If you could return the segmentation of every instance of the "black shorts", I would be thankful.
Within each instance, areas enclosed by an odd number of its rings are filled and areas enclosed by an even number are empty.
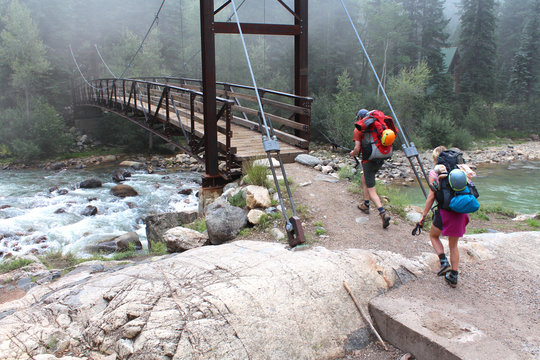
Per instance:
[[[438,209],[434,211],[434,214],[432,220],[432,224],[440,230],[444,229],[443,228],[443,224],[439,209]]]
[[[366,184],[367,188],[370,188],[375,187],[376,183],[375,176],[376,174],[382,166],[384,162],[384,160],[372,160],[362,164],[363,171]]]

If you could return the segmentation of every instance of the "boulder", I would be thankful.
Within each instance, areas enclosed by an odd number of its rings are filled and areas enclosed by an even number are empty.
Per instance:
[[[126,180],[126,178],[131,177],[131,172],[127,170],[123,169],[118,169],[112,173],[112,179],[115,183],[119,183]]]
[[[265,212],[258,209],[253,209],[248,212],[247,216],[249,223],[255,225],[259,224],[260,220],[262,215],[265,215]]]
[[[137,196],[138,194],[136,190],[135,189],[128,185],[122,184],[118,184],[120,185],[117,185],[111,189],[111,193],[115,196],[120,197],[124,197]]]
[[[0,358],[27,359],[47,352],[50,338],[59,343],[72,340],[69,351],[80,359],[103,359],[92,354],[110,355],[114,358],[135,360],[165,358],[224,359],[320,359],[345,358],[344,345],[359,332],[370,330],[342,285],[344,279],[355,293],[360,304],[365,307],[369,299],[387,291],[399,281],[398,272],[404,266],[412,277],[428,268],[418,261],[406,259],[397,254],[356,249],[332,251],[319,247],[290,252],[284,244],[250,241],[240,241],[220,246],[207,246],[145,262],[98,272],[86,263],[51,283],[32,287],[23,299],[0,304]]]
[[[209,239],[212,244],[217,245],[230,240],[234,239],[240,230],[247,225],[247,217],[243,209],[231,205],[226,202],[214,202],[205,209],[206,213],[206,223]]]
[[[246,205],[249,209],[260,208],[267,208],[271,206],[271,202],[270,195],[267,188],[263,187],[254,185],[246,186]]]
[[[81,215],[86,216],[95,216],[98,212],[98,208],[92,205],[88,205],[81,213]]]
[[[136,170],[139,170],[143,168],[144,166],[144,164],[140,162],[132,161],[123,161],[118,165],[121,167],[131,167]]]
[[[322,161],[318,158],[311,155],[305,154],[299,154],[295,159],[295,161],[301,164],[311,167],[322,164]]]
[[[170,213],[166,213],[147,216],[144,220],[146,227],[146,234],[148,241],[148,248],[151,249],[151,242],[164,242],[163,235],[167,230],[195,221],[198,217],[198,211],[195,210],[189,211]]]
[[[271,167],[268,158],[264,158],[262,159],[254,160],[253,165],[262,166],[269,168]],[[278,160],[274,158],[270,158],[272,159],[272,167],[277,168],[281,167],[280,166],[280,164]]]
[[[98,188],[102,186],[102,184],[101,180],[94,178],[90,178],[92,179],[89,179],[82,181],[79,185],[80,188]]]
[[[109,253],[125,251],[129,250],[129,244],[133,244],[136,251],[137,250],[142,250],[142,245],[138,235],[134,232],[129,232],[113,238],[111,239],[101,241],[96,244],[90,245],[87,247],[87,251],[93,253]]]
[[[203,246],[208,243],[208,235],[199,232],[188,228],[180,227],[176,227],[171,229],[167,230],[163,236],[164,242],[167,248],[168,252],[181,252]]]

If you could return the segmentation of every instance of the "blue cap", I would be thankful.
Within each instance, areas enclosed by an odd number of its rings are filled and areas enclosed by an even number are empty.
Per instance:
[[[362,109],[357,112],[357,118],[360,118],[361,119],[367,116],[369,112],[369,111],[365,109]]]

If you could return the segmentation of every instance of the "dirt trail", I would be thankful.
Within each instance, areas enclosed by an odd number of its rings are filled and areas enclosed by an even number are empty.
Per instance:
[[[328,179],[338,180],[330,176],[324,175],[308,167],[295,163],[285,165],[287,177],[294,182],[295,190],[293,195],[295,203],[299,207],[306,210],[309,221],[305,222],[307,234],[314,234],[313,223],[321,222],[327,232],[324,236],[318,238],[315,234],[311,237],[317,239],[315,244],[331,249],[340,249],[355,248],[383,250],[400,253],[408,257],[419,255],[423,252],[432,252],[427,233],[423,231],[420,236],[411,236],[414,225],[392,214],[391,226],[384,230],[377,209],[372,207],[369,215],[364,214],[356,207],[362,200],[361,194],[352,193],[348,188],[357,186],[344,179],[334,183],[323,180]],[[299,185],[310,181],[311,185],[301,186]]]

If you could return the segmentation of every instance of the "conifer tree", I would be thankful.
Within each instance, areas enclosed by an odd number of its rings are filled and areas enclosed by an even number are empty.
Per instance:
[[[520,46],[519,51],[514,55],[511,71],[508,99],[517,102],[524,102],[528,101],[537,94],[538,90],[537,88],[540,62],[539,60],[540,52],[540,29],[540,0],[532,0],[531,7],[525,22],[520,41]]]
[[[495,8],[495,0],[462,0],[461,4],[462,8],[462,14],[460,20],[461,25],[460,40],[460,63],[459,68],[461,76],[460,83],[460,95],[466,106],[476,97],[479,97],[489,101],[493,98],[495,87],[495,71],[496,55],[495,32],[496,27]]]

